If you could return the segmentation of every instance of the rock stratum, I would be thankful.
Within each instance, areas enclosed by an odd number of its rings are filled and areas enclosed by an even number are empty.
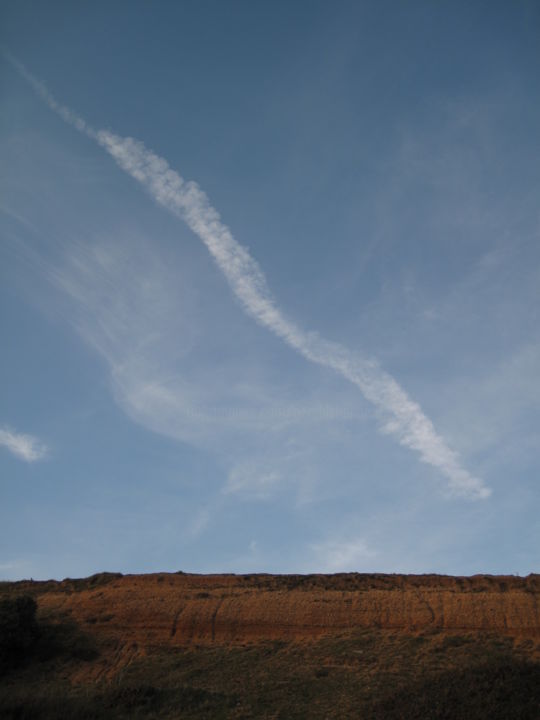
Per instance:
[[[14,583],[19,593],[30,591],[36,596],[41,613],[69,617],[98,636],[137,644],[140,649],[158,646],[229,644],[268,640],[303,641],[346,632],[360,628],[374,628],[411,632],[434,630],[441,632],[485,632],[533,638],[540,637],[540,574],[526,577],[480,575],[469,577],[426,575],[342,574],[330,575],[204,575],[169,573],[124,576],[105,573],[83,580]]]

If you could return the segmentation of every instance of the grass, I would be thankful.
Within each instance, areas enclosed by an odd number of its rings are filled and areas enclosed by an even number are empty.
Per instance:
[[[4,678],[0,688],[0,719],[27,720],[126,718],[149,718],[193,720],[200,718],[281,720],[357,718],[364,720],[513,720],[538,720],[540,703],[540,665],[528,659],[526,650],[507,639],[492,637],[426,635],[409,636],[371,629],[309,643],[270,642],[231,647],[217,646],[154,649],[149,655],[124,668],[113,680],[74,685],[69,682],[70,672],[91,666],[100,658],[77,650],[91,639],[75,628],[62,625],[55,652],[47,657],[38,654]]]
[[[113,717],[118,719],[178,717],[187,718],[197,717],[226,718],[231,705],[230,698],[206,691],[188,687],[179,687],[172,689],[163,689],[147,684],[133,686],[126,684],[97,689],[90,692],[75,691],[66,684],[58,684],[51,688],[43,688],[28,695],[28,689],[12,690],[7,697],[2,698],[0,709],[0,717],[6,720],[57,720],[61,718],[77,720],[99,720]],[[0,690],[0,697],[6,694]]]
[[[459,671],[441,673],[405,687],[373,703],[365,715],[366,720],[382,718],[386,720],[471,720],[477,719],[502,720],[537,720],[540,716],[540,665],[531,662],[499,659]]]

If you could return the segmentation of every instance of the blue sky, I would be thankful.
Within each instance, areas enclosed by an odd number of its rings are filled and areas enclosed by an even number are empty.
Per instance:
[[[0,392],[0,578],[84,576],[97,571],[356,572],[526,573],[538,570],[540,539],[539,432],[540,176],[539,10],[536,3],[178,2],[2,2],[0,256],[1,387]]]

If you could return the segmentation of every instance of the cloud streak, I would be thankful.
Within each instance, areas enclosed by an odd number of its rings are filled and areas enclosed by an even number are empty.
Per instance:
[[[363,570],[366,566],[371,564],[371,560],[375,557],[377,553],[370,549],[363,538],[354,538],[346,540],[328,540],[324,542],[311,545],[311,549],[314,553],[316,558],[316,562],[314,566],[316,572],[324,572],[328,573],[347,572]]]
[[[401,445],[417,452],[422,462],[434,467],[446,478],[449,492],[472,499],[486,499],[492,492],[482,481],[463,468],[456,452],[449,447],[417,403],[409,397],[392,376],[381,369],[376,361],[357,355],[338,343],[326,341],[315,332],[305,331],[287,317],[277,304],[268,286],[265,276],[257,262],[234,237],[197,183],[184,180],[164,159],[145,147],[141,141],[120,136],[107,130],[95,130],[68,108],[58,103],[43,84],[31,75],[22,64],[10,55],[6,55],[16,69],[54,112],[66,122],[96,142],[112,157],[120,168],[142,185],[156,202],[180,218],[205,245],[245,312],[257,322],[310,362],[332,370],[355,385],[376,409],[381,421],[382,432],[393,436]]]
[[[44,458],[47,454],[48,450],[45,444],[35,437],[27,434],[16,433],[5,427],[0,429],[0,446],[4,447],[19,459],[31,463]]]

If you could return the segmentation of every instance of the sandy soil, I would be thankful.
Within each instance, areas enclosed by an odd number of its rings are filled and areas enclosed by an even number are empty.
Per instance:
[[[445,631],[483,631],[530,638],[540,636],[540,574],[526,577],[478,576],[464,578],[432,575],[415,576],[342,574],[329,576],[212,575],[162,574],[128,575],[100,581],[63,581],[44,584],[38,600],[41,613],[64,613],[99,637],[122,640],[122,646],[135,644],[141,648],[152,646],[242,642],[274,639],[307,640],[363,627],[415,631],[434,629]],[[41,584],[32,582],[34,591]]]

